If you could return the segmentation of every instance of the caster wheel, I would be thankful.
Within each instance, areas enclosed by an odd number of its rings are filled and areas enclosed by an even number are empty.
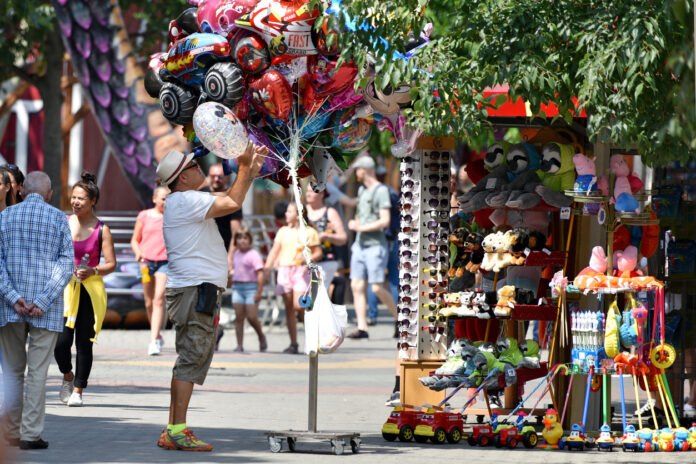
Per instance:
[[[288,437],[287,440],[288,449],[292,452],[294,452],[296,447],[296,439],[291,437]]]
[[[269,437],[268,439],[270,450],[271,452],[276,453],[280,452],[282,447],[282,442],[279,440],[273,437]]]
[[[342,455],[344,451],[344,449],[345,443],[341,440],[333,440],[331,441],[332,447],[332,452],[336,455]]]
[[[360,451],[361,442],[360,439],[355,438],[350,440],[350,444],[351,448],[353,454],[358,454]]]

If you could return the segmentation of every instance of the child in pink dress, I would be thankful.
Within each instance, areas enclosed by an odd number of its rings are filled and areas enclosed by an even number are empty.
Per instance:
[[[261,299],[265,279],[263,270],[264,266],[263,260],[259,252],[251,247],[253,238],[248,228],[243,227],[235,232],[233,239],[235,250],[233,257],[234,269],[232,292],[232,301],[236,315],[235,324],[236,336],[238,345],[234,352],[243,352],[244,321],[247,319],[258,335],[261,352],[266,351],[267,347],[266,339],[263,333],[261,324],[258,318],[258,304]]]

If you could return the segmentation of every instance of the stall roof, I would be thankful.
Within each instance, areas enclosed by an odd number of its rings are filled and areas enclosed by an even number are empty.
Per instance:
[[[508,97],[505,102],[496,109],[488,109],[488,117],[534,117],[531,111],[529,102],[526,102],[520,97],[514,102]],[[488,87],[483,90],[484,97],[503,95],[507,97],[509,89],[509,84],[505,84],[492,87]],[[546,104],[541,104],[539,116],[553,117],[558,115],[559,111],[557,105],[551,101]],[[588,118],[584,108],[577,117],[582,118]],[[577,98],[573,97],[573,102],[577,107],[578,103]]]

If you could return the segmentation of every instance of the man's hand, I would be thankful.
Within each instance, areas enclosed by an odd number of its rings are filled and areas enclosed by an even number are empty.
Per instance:
[[[360,232],[361,225],[359,220],[355,219],[353,219],[348,222],[348,228],[353,231],[358,232]]]
[[[31,317],[39,317],[43,315],[44,311],[34,304],[32,303],[29,307],[29,311],[28,315]]]
[[[14,311],[19,315],[23,316],[25,315],[29,315],[30,311],[30,306],[26,304],[26,302],[23,298],[19,298],[14,304],[13,307]]]
[[[250,141],[247,146],[244,153],[239,157],[237,159],[240,167],[244,167],[249,168],[249,175],[254,178],[259,172],[269,151],[267,147],[262,145],[256,145]]]

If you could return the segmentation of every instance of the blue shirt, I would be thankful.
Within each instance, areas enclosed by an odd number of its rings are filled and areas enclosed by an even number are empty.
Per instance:
[[[74,270],[74,251],[70,229],[65,215],[59,210],[47,204],[39,194],[30,193],[23,202],[5,209],[0,215],[0,327],[13,322],[26,322],[35,327],[42,328],[57,332],[62,332],[64,323],[63,291],[70,279]],[[13,305],[20,298],[24,298],[27,304],[35,304],[45,312],[41,317],[21,316],[14,311]]]

